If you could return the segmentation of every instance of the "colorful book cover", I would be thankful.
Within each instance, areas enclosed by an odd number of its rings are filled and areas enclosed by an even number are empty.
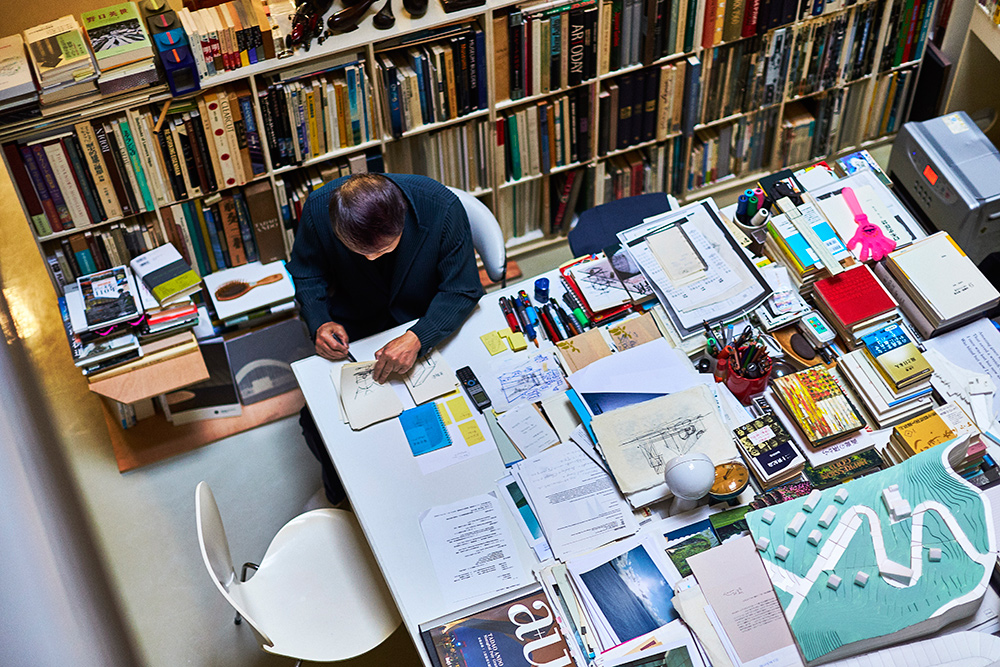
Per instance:
[[[125,267],[121,266],[104,271],[80,277],[77,281],[83,300],[86,322],[89,329],[112,325],[140,315],[135,291]]]
[[[805,466],[803,472],[808,481],[817,489],[825,489],[862,476],[881,470],[884,466],[883,460],[873,448],[859,453],[850,455],[819,467]]]
[[[81,13],[80,18],[101,69],[124,64],[151,57],[153,53],[150,39],[134,2],[125,2],[95,10]]]
[[[425,646],[434,663],[443,667],[530,667],[536,665],[557,664],[566,665],[571,664],[569,648],[556,622],[555,610],[540,587],[535,587],[531,592],[511,600],[422,631]]]
[[[36,73],[40,81],[47,84],[62,71],[73,69],[74,75],[85,76],[93,74],[90,53],[78,24],[72,16],[66,16],[54,21],[26,30],[24,34]]]
[[[934,371],[922,354],[899,324],[893,324],[874,332],[861,337],[867,355],[884,379],[897,391],[928,377]]]
[[[810,443],[815,446],[820,446],[840,437],[859,430],[865,426],[864,421],[833,376],[825,368],[811,368],[773,380],[774,390],[786,411],[794,420]]]

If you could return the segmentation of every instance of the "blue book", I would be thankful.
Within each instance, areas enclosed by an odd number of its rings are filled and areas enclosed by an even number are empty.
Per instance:
[[[443,423],[437,404],[433,402],[429,402],[411,409],[405,410],[398,416],[413,455],[417,456],[452,445],[452,441]]]
[[[210,207],[203,207],[203,213],[212,248],[212,253],[215,259],[216,264],[220,270],[228,266],[223,254],[221,244],[216,225],[215,217]]]
[[[409,56],[411,66],[415,73],[417,78],[419,99],[422,117],[427,123],[433,122],[429,113],[427,91],[428,91],[427,80],[424,75],[424,70],[422,62],[422,56],[416,48],[412,47],[407,52]]]
[[[80,251],[76,251],[74,254],[82,274],[96,273],[98,269],[91,253],[89,249],[85,249]]]
[[[260,136],[257,128],[255,116],[250,96],[243,96],[238,98],[241,114],[243,119],[245,132],[250,158],[253,176],[262,175],[266,170]]]
[[[360,103],[359,105],[357,66],[350,66],[346,68],[349,102],[352,133],[353,137],[353,145],[358,145],[362,143],[361,130]]]

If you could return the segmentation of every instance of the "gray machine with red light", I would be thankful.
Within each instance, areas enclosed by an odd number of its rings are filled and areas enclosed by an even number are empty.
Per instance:
[[[896,187],[896,192],[923,221],[935,229],[947,232],[976,264],[992,252],[1000,251],[1000,153],[965,112],[959,111],[926,121],[905,123],[894,142],[889,163],[889,173]]]

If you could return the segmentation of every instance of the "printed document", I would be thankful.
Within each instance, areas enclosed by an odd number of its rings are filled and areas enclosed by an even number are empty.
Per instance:
[[[501,502],[493,492],[430,508],[420,517],[420,526],[446,603],[456,607],[471,604],[476,600],[486,599],[531,583],[521,561],[510,530],[501,508]]]

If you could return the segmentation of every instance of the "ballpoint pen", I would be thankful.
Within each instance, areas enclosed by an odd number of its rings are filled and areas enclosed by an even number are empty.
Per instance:
[[[550,303],[565,327],[570,334],[571,337],[582,333],[582,328],[559,304],[555,299],[550,297]]]
[[[508,297],[500,296],[499,301],[501,309],[512,332],[520,332],[520,327],[516,316],[513,311],[507,298]]]
[[[515,311],[520,319],[522,328],[525,335],[538,347],[539,345],[536,331],[525,311],[523,304],[516,297],[513,302]]]
[[[548,338],[553,342],[558,342],[561,338],[545,308],[544,307],[536,313]]]
[[[542,327],[538,313],[532,304],[530,298],[524,290],[518,292],[517,297],[521,302],[528,317],[532,324],[543,333],[547,334]]]
[[[355,357],[348,351],[346,357],[349,362],[356,363],[357,361]],[[336,333],[332,333],[333,338],[340,344],[346,346],[341,339]]]

